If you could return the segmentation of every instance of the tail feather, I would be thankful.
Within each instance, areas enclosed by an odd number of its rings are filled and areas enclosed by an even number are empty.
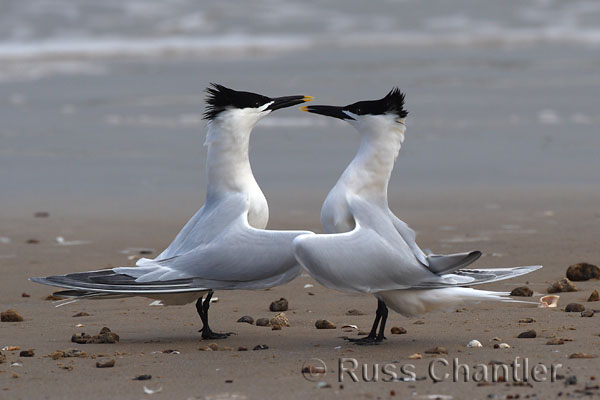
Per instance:
[[[490,291],[461,287],[450,287],[428,290],[419,289],[415,290],[395,290],[382,292],[378,292],[376,296],[385,302],[388,307],[404,316],[411,317],[420,315],[431,311],[448,309],[459,305],[484,301],[520,302],[518,303],[537,304],[532,302],[516,300],[509,297],[510,292],[500,292]]]

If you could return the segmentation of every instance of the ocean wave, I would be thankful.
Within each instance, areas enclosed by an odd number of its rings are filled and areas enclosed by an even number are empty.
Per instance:
[[[600,29],[580,29],[560,27],[551,27],[511,29],[490,26],[470,31],[445,32],[398,31],[382,33],[359,32],[340,34],[298,34],[286,36],[274,35],[230,35],[214,37],[183,36],[154,38],[128,38],[124,37],[102,38],[54,39],[28,42],[22,41],[0,42],[0,60],[13,61],[53,59],[61,60],[94,59],[107,59],[121,57],[148,57],[181,56],[189,57],[200,56],[224,56],[229,57],[255,55],[333,47],[356,48],[426,46],[470,46],[560,44],[600,45]]]

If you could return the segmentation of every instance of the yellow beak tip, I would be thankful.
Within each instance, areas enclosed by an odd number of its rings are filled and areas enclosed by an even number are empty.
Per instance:
[[[308,102],[314,100],[314,97],[312,96],[304,96],[303,100],[306,102]]]
[[[308,107],[306,106],[302,106],[298,108],[302,111],[308,112]]]

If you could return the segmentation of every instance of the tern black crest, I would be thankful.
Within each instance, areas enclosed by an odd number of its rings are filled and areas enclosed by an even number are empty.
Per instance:
[[[400,118],[405,118],[409,112],[404,109],[405,95],[395,86],[385,97],[379,100],[365,101],[361,101],[347,106],[342,109],[353,113],[357,115],[370,115],[395,114]]]
[[[241,109],[246,108],[257,108],[273,100],[268,97],[254,93],[234,90],[212,82],[206,90],[207,95],[206,102],[207,104],[204,115],[204,119],[212,120],[220,113],[230,108],[237,108]]]

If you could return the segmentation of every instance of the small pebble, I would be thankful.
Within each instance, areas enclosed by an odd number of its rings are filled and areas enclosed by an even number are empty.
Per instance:
[[[39,211],[34,213],[34,217],[39,218],[45,218],[49,217],[49,212]]]
[[[581,312],[581,317],[593,317],[595,312],[592,310],[588,310]]]
[[[394,334],[406,334],[407,332],[407,330],[405,328],[401,327],[392,327],[391,329],[391,333]]]
[[[509,344],[505,343],[501,343],[499,344],[494,344],[494,348],[497,349],[504,349],[511,348],[511,346]]]
[[[39,244],[40,242],[39,240],[31,238],[26,241],[27,244]]]
[[[533,295],[533,291],[529,288],[526,286],[521,286],[523,287],[518,287],[512,290],[510,294],[512,296],[526,297],[530,297]]]
[[[574,353],[569,356],[569,359],[592,359],[598,357],[596,356],[591,354],[583,353]]]
[[[79,312],[75,314],[71,317],[79,317],[90,316],[90,314],[86,312]]]
[[[0,313],[0,320],[3,322],[19,322],[23,321],[23,318],[19,313],[12,309],[9,309],[5,311]]]
[[[254,322],[254,318],[250,316],[243,316],[236,321],[239,323],[247,323],[252,325]]]
[[[249,350],[245,347],[241,346],[239,346],[237,350],[238,351],[247,351]]]
[[[282,330],[282,329],[281,325],[277,324],[272,324],[272,330]]]
[[[483,347],[481,343],[477,340],[471,340],[467,345],[467,347],[472,348],[476,348]]]
[[[24,292],[21,294],[21,297],[26,298],[31,297],[28,293]]]
[[[565,312],[580,312],[585,311],[585,307],[581,304],[577,303],[569,303],[565,308]]]
[[[96,367],[99,368],[110,368],[114,367],[115,363],[115,361],[114,359],[110,359],[110,360],[96,362]]]
[[[318,381],[316,385],[317,388],[331,388],[331,385],[324,381]]]
[[[598,301],[600,300],[600,296],[598,292],[598,290],[594,290],[589,297],[587,301],[589,302],[593,302]]]
[[[579,291],[578,290],[574,284],[567,278],[564,278],[552,284],[547,290],[548,293],[571,292]]]
[[[135,380],[140,380],[138,381],[148,380],[152,379],[152,375],[148,374],[142,374],[144,375],[139,375],[132,379]]]
[[[574,375],[572,375],[565,378],[565,386],[572,385],[576,385],[577,383],[577,377]]]
[[[448,354],[448,351],[445,347],[439,346],[432,348],[425,351],[426,354]]]
[[[256,325],[259,326],[268,326],[270,322],[269,319],[265,318],[260,318],[256,320]]]
[[[553,338],[549,340],[548,340],[546,344],[547,345],[561,345],[565,343],[564,339],[560,338]]]
[[[526,331],[519,334],[518,337],[519,338],[536,338],[537,334],[535,330],[531,329],[531,330]]]
[[[600,268],[594,265],[587,263],[580,263],[569,266],[566,273],[567,278],[573,281],[586,281],[590,279],[600,279]]]
[[[537,321],[533,318],[527,317],[529,318],[524,318],[519,320],[518,322],[521,323],[533,323]]]
[[[269,307],[270,311],[274,312],[287,311],[288,309],[288,301],[284,298],[280,298],[280,299],[271,303]]]
[[[327,320],[317,320],[315,323],[315,327],[318,329],[336,329],[336,325],[331,322]]]
[[[30,350],[24,350],[20,352],[19,356],[22,357],[33,357],[35,354],[33,349],[28,349]]]
[[[266,345],[262,344],[260,345],[258,345],[253,348],[253,350],[265,350],[270,348]]]
[[[418,320],[414,322],[414,324],[419,325],[425,324],[425,322],[421,320]]]
[[[422,359],[422,355],[419,353],[415,353],[409,356],[408,355],[408,359]]]

